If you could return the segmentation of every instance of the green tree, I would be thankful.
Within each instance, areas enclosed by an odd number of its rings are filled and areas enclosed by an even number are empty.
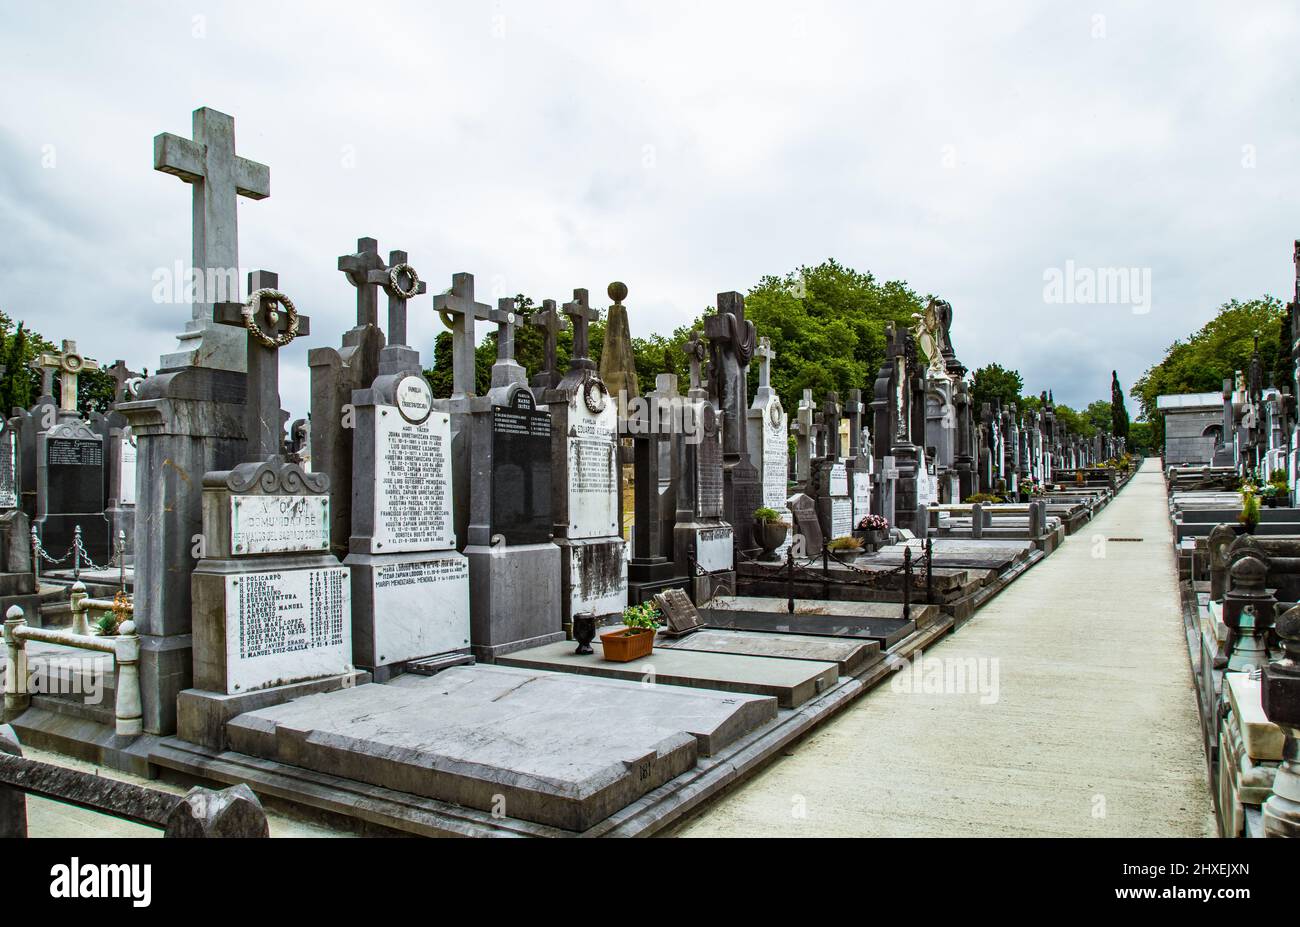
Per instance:
[[[973,406],[978,415],[985,403],[993,404],[995,400],[1000,401],[1003,408],[1007,408],[1019,399],[1024,385],[1023,380],[1018,371],[1004,368],[995,362],[975,370],[972,379],[971,391]]]
[[[1151,456],[1154,452],[1152,437],[1152,423],[1138,421],[1130,424],[1127,446],[1129,453],[1139,456]]]
[[[1141,419],[1152,424],[1152,447],[1162,447],[1164,439],[1163,418],[1157,411],[1156,400],[1159,395],[1221,391],[1225,379],[1232,379],[1236,371],[1248,369],[1257,336],[1265,371],[1277,368],[1268,361],[1290,351],[1283,343],[1283,323],[1287,312],[1281,301],[1270,295],[1243,302],[1234,299],[1222,305],[1213,319],[1185,340],[1176,340],[1167,350],[1162,360],[1147,370],[1133,385],[1130,395],[1138,401]]]
[[[1117,371],[1112,371],[1112,379],[1110,413],[1111,420],[1110,429],[1111,433],[1117,437],[1126,437],[1130,429],[1129,416],[1125,405],[1123,389],[1118,380]]]
[[[1081,413],[1064,404],[1055,404],[1055,414],[1057,419],[1069,433],[1076,434],[1089,439],[1095,434],[1097,429],[1088,413]]]
[[[1105,400],[1097,400],[1089,404],[1084,413],[1084,417],[1091,426],[1091,436],[1099,432],[1110,432],[1112,425],[1112,404]]]

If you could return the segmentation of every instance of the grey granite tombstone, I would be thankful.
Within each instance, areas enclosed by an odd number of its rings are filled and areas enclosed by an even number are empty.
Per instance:
[[[820,553],[825,541],[817,511],[815,500],[805,493],[796,493],[787,500],[787,505],[794,519],[794,529],[803,538],[804,556],[811,556]]]
[[[736,292],[724,292],[717,295],[717,314],[705,317],[705,330],[710,346],[710,397],[720,412],[722,427],[724,519],[732,526],[734,542],[738,551],[756,553],[758,546],[754,538],[754,512],[761,505],[762,489],[759,474],[749,455],[747,447],[748,385],[747,370],[757,344],[755,325],[744,318],[744,297]]]
[[[457,552],[454,526],[450,414],[433,397],[417,352],[406,345],[406,305],[422,288],[403,251],[390,252],[389,266],[368,271],[389,296],[388,345],[379,352],[379,374],[368,388],[354,391],[351,398],[355,421],[350,509],[351,536],[345,565],[351,569],[353,648],[355,662],[381,682],[414,660],[470,651],[469,571],[467,558]]]
[[[587,290],[575,289],[573,300],[564,306],[574,331],[574,346],[570,369],[555,388],[544,391],[539,399],[550,407],[552,434],[552,506],[555,542],[561,553],[561,620],[569,628],[575,615],[594,615],[598,625],[621,615],[628,600],[627,544],[622,535],[620,518],[619,409],[589,356],[588,326],[599,314],[588,306]],[[499,346],[506,337],[513,341],[513,303],[501,305]]]
[[[684,349],[690,365],[691,387],[683,407],[683,434],[676,444],[678,459],[675,469],[680,477],[676,486],[677,513],[674,528],[674,552],[679,572],[689,578],[688,592],[697,605],[708,601],[715,595],[732,594],[735,588],[734,539],[731,525],[724,519],[722,420],[701,383],[701,367],[705,354],[698,332],[693,332]]]
[[[778,395],[770,383],[770,364],[775,355],[768,338],[762,337],[755,352],[759,366],[759,383],[747,417],[748,439],[748,451],[760,485],[759,505],[775,510],[782,521],[789,521],[790,514],[786,506],[788,491],[788,466],[789,458],[787,416]],[[775,552],[783,558],[792,536],[789,531],[786,541]]]

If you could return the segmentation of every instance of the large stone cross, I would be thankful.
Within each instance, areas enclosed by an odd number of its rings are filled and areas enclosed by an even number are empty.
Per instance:
[[[371,281],[370,272],[382,269],[385,263],[379,254],[377,240],[373,238],[364,237],[357,240],[357,253],[349,255],[339,256],[337,264],[338,270],[344,273],[349,281],[357,290],[356,323],[357,327],[378,326],[377,289],[379,281]]]
[[[497,309],[491,312],[491,321],[497,322],[497,359],[492,369],[492,386],[497,387],[526,382],[526,373],[515,357],[515,327],[518,321],[516,310],[516,300],[512,298],[499,298]]]
[[[100,369],[100,363],[78,354],[75,341],[63,340],[61,351],[44,353],[39,356],[37,362],[43,371],[48,370],[51,376],[57,371],[60,376],[61,397],[59,409],[61,413],[76,413],[78,397],[78,378],[81,372]]]
[[[542,305],[542,309],[534,313],[528,320],[529,325],[542,329],[544,340],[544,367],[532,380],[533,386],[545,389],[556,388],[561,378],[557,365],[557,345],[559,332],[568,328],[569,324],[557,310],[557,305],[554,299],[544,299]]]
[[[234,118],[205,106],[193,112],[193,140],[162,132],[154,138],[154,169],[171,174],[192,185],[192,268],[202,275],[205,286],[204,299],[194,301],[193,316],[196,321],[210,318],[210,307],[221,295],[206,292],[208,281],[231,280],[237,288],[238,266],[237,201],[239,196],[259,200],[269,196],[269,166],[235,155]],[[224,293],[224,300],[239,300],[239,293]]]
[[[771,363],[776,356],[768,337],[765,336],[759,339],[758,346],[755,351],[759,366],[759,381],[758,390],[770,389],[770,371]]]
[[[247,393],[245,409],[246,460],[260,462],[280,453],[282,428],[279,390],[278,345],[265,343],[249,330],[246,337],[247,379]],[[267,339],[287,338],[291,320],[286,306],[276,301],[264,297],[254,307],[253,323]],[[248,330],[244,313],[244,304],[223,302],[213,305],[213,316],[216,323]],[[260,290],[278,290],[278,274],[259,270],[248,274],[248,289],[251,296]],[[296,335],[309,334],[309,318],[298,314]]]
[[[478,319],[489,320],[493,311],[491,306],[475,301],[474,275],[467,273],[453,274],[453,285],[448,291],[434,296],[434,310],[440,314],[444,325],[452,331],[453,351],[453,399],[461,399],[475,395],[475,326]]]
[[[563,311],[572,321],[574,336],[573,353],[570,366],[570,370],[595,369],[596,365],[589,357],[589,323],[599,318],[599,311],[588,306],[588,292],[584,287],[573,290],[573,300],[563,305]]]
[[[409,254],[402,250],[390,250],[388,265],[370,269],[367,274],[368,283],[382,285],[388,295],[387,330],[387,344],[391,346],[407,346],[407,304],[410,299],[426,292],[426,284],[418,279],[418,275],[408,262]]]

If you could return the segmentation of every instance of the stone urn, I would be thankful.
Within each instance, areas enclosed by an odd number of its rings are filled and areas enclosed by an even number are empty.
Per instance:
[[[575,655],[588,655],[594,652],[591,646],[596,634],[596,616],[592,614],[575,614],[572,618],[572,635],[578,645],[575,651]]]
[[[759,559],[768,562],[776,562],[781,560],[776,551],[786,540],[790,527],[788,523],[780,521],[767,521],[757,520],[755,524],[755,537],[763,551]]]

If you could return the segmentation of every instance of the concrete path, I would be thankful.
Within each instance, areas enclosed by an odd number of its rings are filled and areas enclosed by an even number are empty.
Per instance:
[[[956,633],[944,639],[756,777],[675,830],[678,836],[1207,836],[1215,833],[1201,744],[1159,460],[1149,460],[1114,502],[1046,560],[1029,571]]]

